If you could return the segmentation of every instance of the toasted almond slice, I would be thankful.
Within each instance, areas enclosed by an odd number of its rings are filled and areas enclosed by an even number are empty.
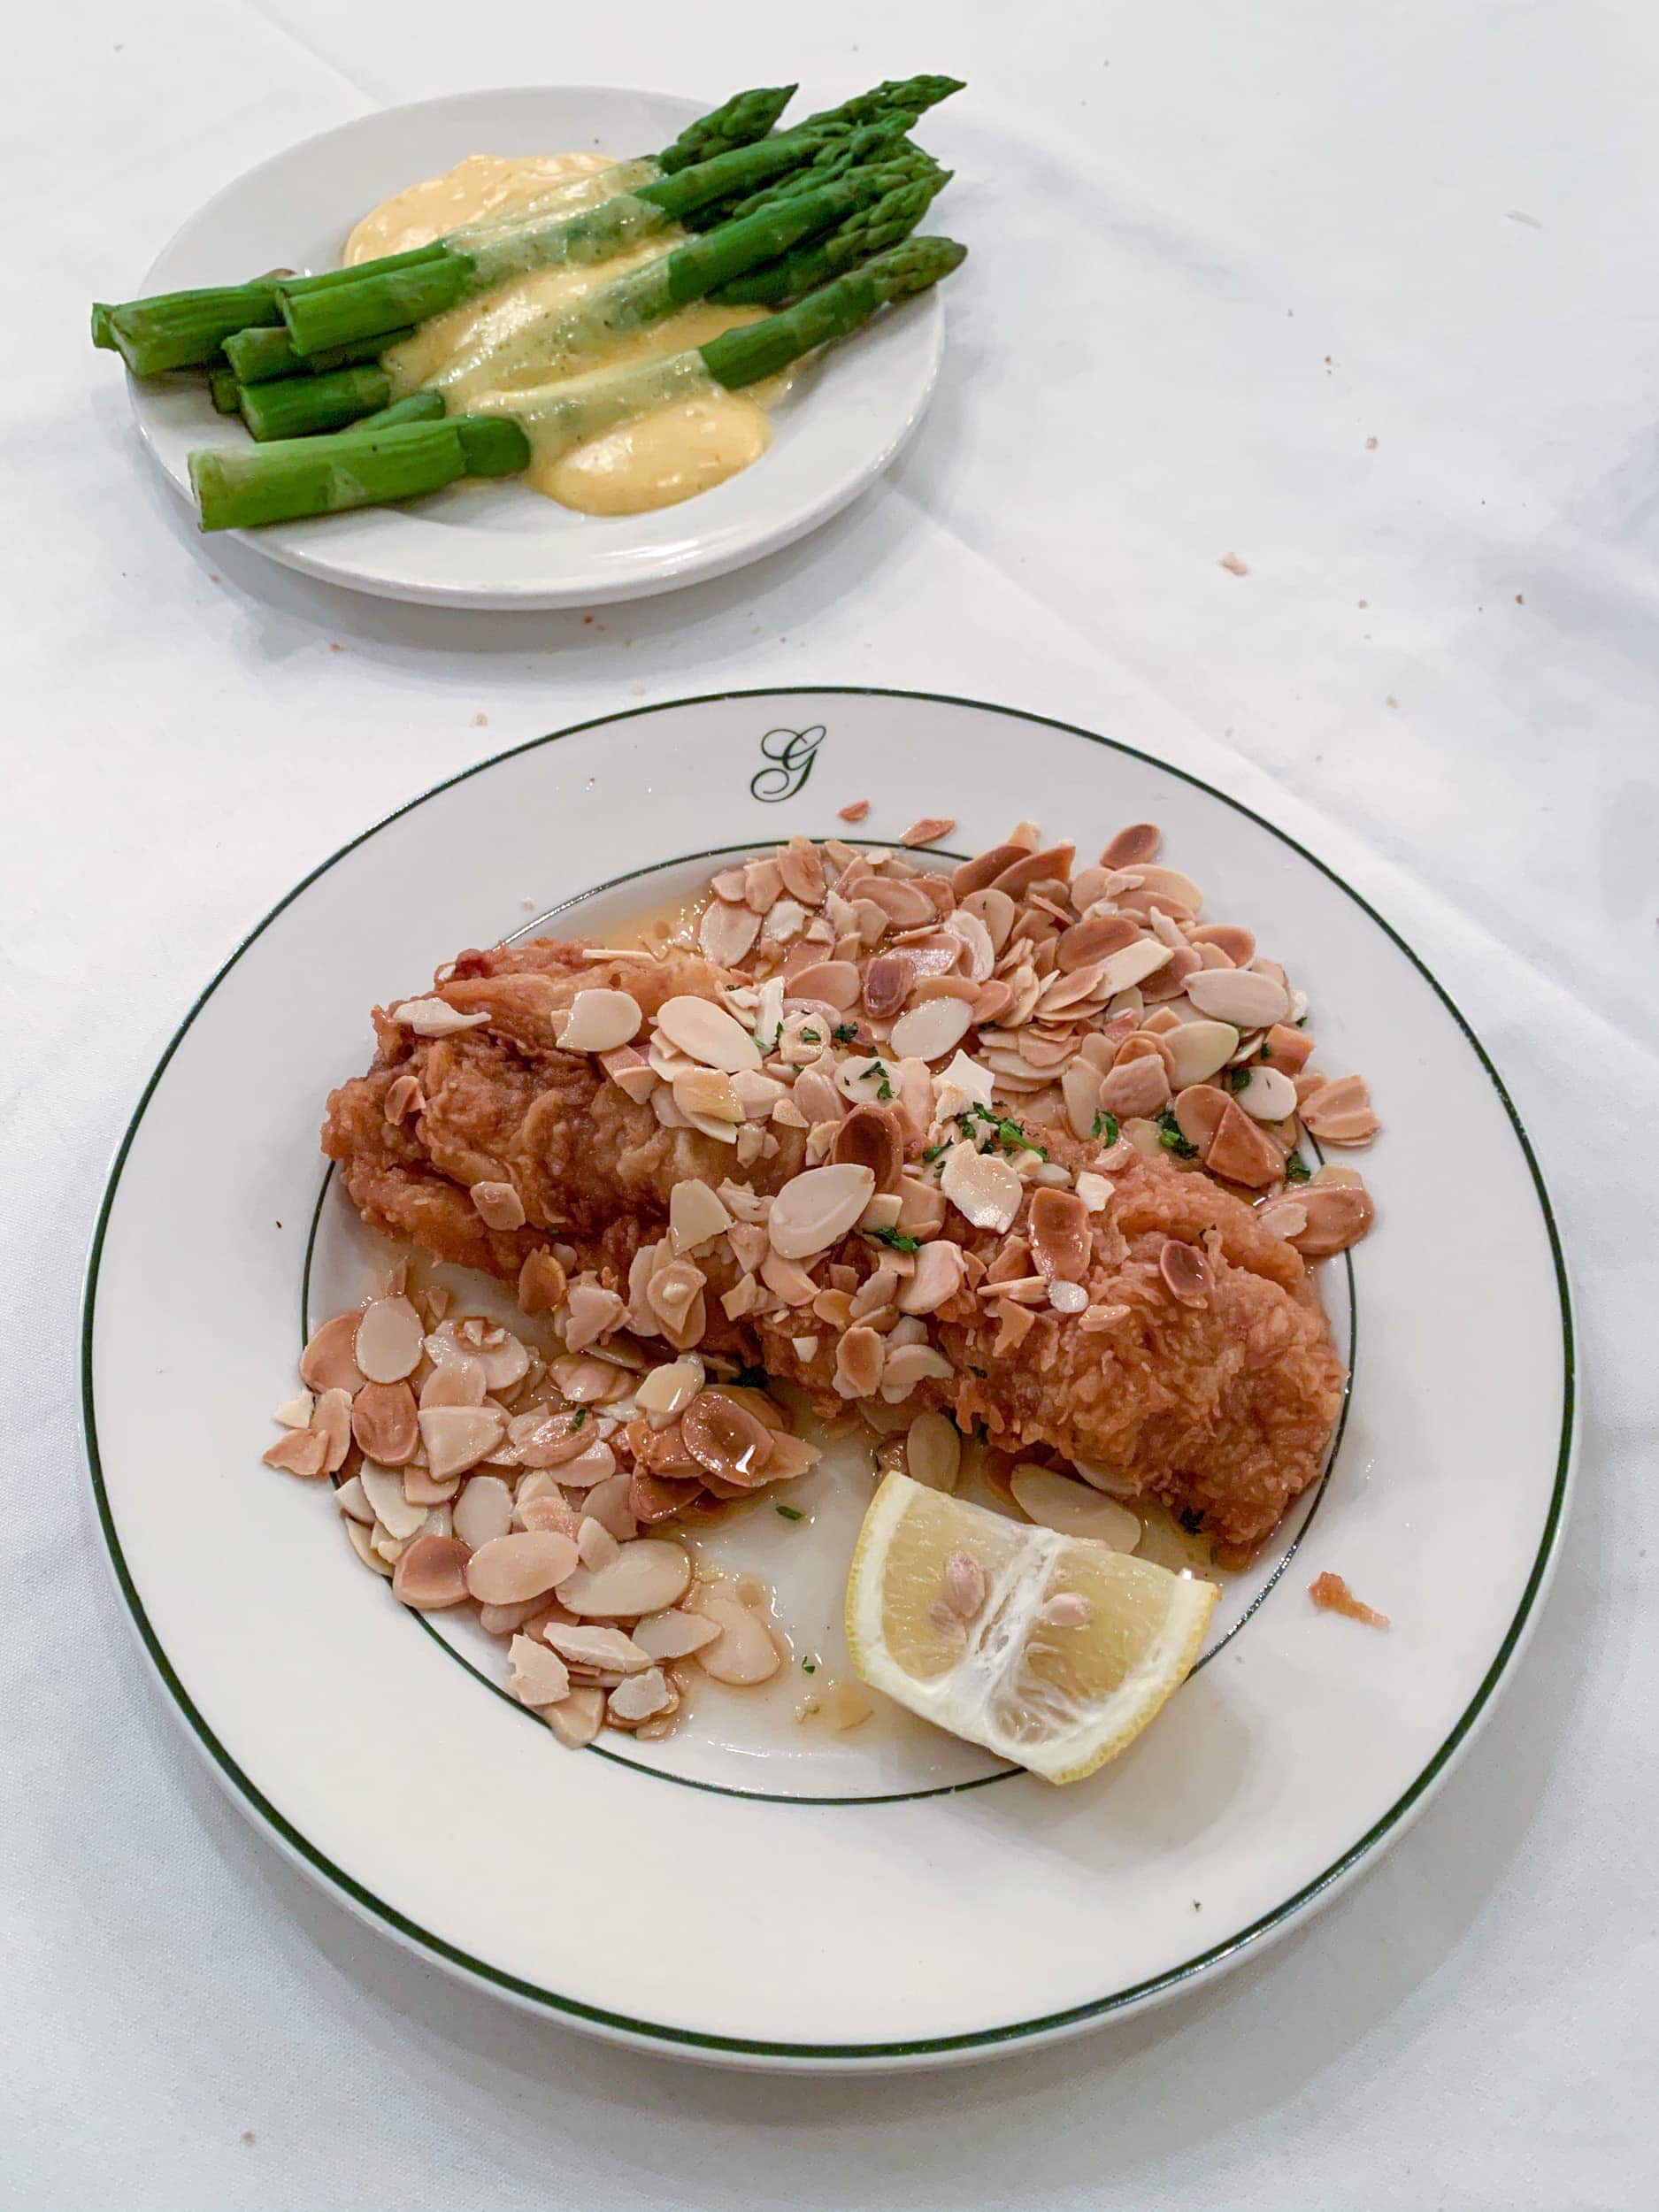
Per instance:
[[[300,1379],[315,1393],[340,1387],[355,1394],[365,1379],[355,1358],[354,1346],[361,1315],[354,1310],[334,1316],[311,1334],[299,1362]]]
[[[1192,1084],[1205,1081],[1229,1063],[1240,1044],[1240,1031],[1230,1023],[1205,1018],[1179,1024],[1163,1033],[1169,1051],[1171,1087],[1179,1092]]]
[[[332,1474],[342,1464],[352,1442],[352,1395],[342,1387],[325,1391],[317,1398],[309,1426],[325,1440],[324,1473]]]
[[[453,1536],[426,1533],[416,1536],[398,1555],[392,1578],[393,1594],[402,1603],[420,1610],[443,1609],[464,1601],[468,1594],[465,1572],[468,1556],[465,1544]]]
[[[1034,885],[1056,880],[1068,882],[1075,853],[1075,845],[1068,843],[1033,851],[1022,850],[1019,856],[998,872],[990,886],[1018,900],[1025,896]]]
[[[1087,918],[1066,929],[1058,941],[1056,956],[1058,969],[1065,973],[1093,967],[1140,941],[1140,926],[1133,917],[1121,914],[1103,914]]]
[[[318,1429],[290,1429],[262,1455],[263,1463],[280,1469],[303,1479],[318,1479],[323,1476],[329,1441]]]
[[[1215,1175],[1251,1188],[1264,1188],[1279,1182],[1284,1175],[1284,1156],[1262,1129],[1228,1097],[1203,1157],[1205,1165]],[[1180,1094],[1177,1110],[1187,1098],[1202,1095],[1198,1088]]]
[[[483,1025],[490,1018],[487,1010],[463,1014],[440,997],[431,996],[401,1002],[391,1009],[391,1019],[418,1034],[428,1038],[444,1037]]]
[[[1102,988],[1113,996],[1140,985],[1169,963],[1173,956],[1171,949],[1155,937],[1148,936],[1110,955],[1102,961]]]
[[[678,1701],[661,1669],[655,1666],[625,1678],[610,1691],[606,1709],[614,1720],[632,1724],[649,1719]]]
[[[838,810],[838,818],[851,824],[856,824],[866,819],[870,810],[870,801],[859,800],[849,803]]]
[[[785,891],[805,906],[815,907],[822,903],[826,895],[826,879],[822,858],[811,840],[796,834],[775,856]]]
[[[466,1471],[496,1449],[503,1442],[507,1429],[506,1417],[495,1407],[442,1406],[423,1408],[417,1417],[433,1478],[439,1482]]]
[[[1201,1155],[1206,1155],[1230,1102],[1225,1093],[1208,1083],[1200,1083],[1181,1089],[1176,1098],[1173,1110],[1176,1122],[1185,1140],[1196,1147]]]
[[[1102,852],[1100,865],[1114,872],[1155,861],[1162,843],[1161,830],[1152,823],[1140,823],[1126,826],[1117,833]]]
[[[1104,1211],[1115,1187],[1109,1178],[1091,1171],[1084,1171],[1078,1173],[1074,1186],[1077,1195],[1091,1215]]]
[[[921,817],[904,832],[899,841],[907,848],[917,849],[937,843],[956,827],[956,817]]]
[[[728,1074],[713,1067],[694,1066],[675,1076],[672,1086],[674,1102],[695,1126],[708,1118],[733,1129],[744,1120],[743,1108]]]
[[[860,989],[860,969],[850,960],[836,958],[812,962],[798,969],[787,981],[786,1001],[827,1006],[838,1012],[847,1011],[857,1003]]]
[[[311,1390],[302,1390],[276,1409],[273,1417],[282,1426],[289,1428],[304,1428],[311,1425],[316,1402]]]
[[[460,1491],[452,1506],[453,1531],[474,1551],[507,1534],[511,1527],[514,1502],[512,1491],[502,1478],[488,1473],[472,1476]]]
[[[837,1341],[833,1386],[837,1394],[849,1399],[864,1399],[875,1394],[881,1379],[886,1348],[878,1332],[861,1324],[848,1327]]]
[[[955,997],[940,997],[919,1003],[895,1022],[890,1039],[892,1051],[898,1056],[934,1063],[954,1050],[972,1024],[972,1006]]]
[[[1167,1105],[1171,1095],[1169,1076],[1162,1056],[1155,1053],[1120,1059],[1102,1080],[1099,1095],[1101,1108],[1122,1119],[1156,1116]]]
[[[602,1688],[588,1685],[578,1685],[560,1701],[541,1709],[541,1715],[552,1732],[567,1748],[580,1749],[591,1744],[601,1732],[604,1721],[605,1693]]]
[[[890,1334],[881,1367],[879,1387],[884,1402],[895,1406],[910,1397],[921,1384],[929,1380],[949,1381],[956,1373],[949,1360],[926,1342],[895,1343]]]
[[[716,1386],[700,1391],[680,1416],[680,1435],[686,1449],[702,1470],[741,1488],[749,1488],[765,1480],[772,1458],[772,1432],[739,1397]]]
[[[1159,1271],[1171,1294],[1181,1303],[1196,1306],[1207,1303],[1211,1286],[1210,1264],[1204,1254],[1193,1245],[1171,1237],[1164,1241],[1159,1253]]]
[[[543,1632],[545,1640],[552,1649],[569,1663],[618,1674],[643,1672],[655,1663],[624,1631],[614,1627],[595,1626],[583,1622],[551,1622]]]
[[[856,879],[856,886],[847,887],[847,895],[856,904],[866,901],[879,908],[887,922],[895,929],[915,929],[927,925],[936,918],[933,899],[918,884],[888,876],[865,875]]]
[[[382,1527],[394,1538],[403,1539],[415,1535],[423,1526],[428,1501],[411,1500],[407,1492],[404,1477],[397,1471],[385,1469],[365,1461],[359,1470],[358,1478],[365,1496]]]
[[[655,1661],[661,1662],[686,1657],[705,1647],[721,1632],[717,1623],[679,1609],[672,1609],[642,1617],[632,1632],[634,1641]]]
[[[578,1545],[562,1532],[526,1531],[501,1535],[488,1541],[468,1559],[466,1572],[467,1588],[481,1602],[504,1605],[534,1597],[562,1585],[579,1566]]]
[[[1025,1189],[1016,1171],[1000,1156],[979,1154],[971,1141],[964,1141],[955,1145],[945,1159],[939,1184],[944,1196],[977,1227],[1005,1232],[1016,1218]]]
[[[763,1056],[752,1035],[733,1017],[709,1000],[682,994],[665,1000],[656,1016],[658,1032],[688,1058],[727,1073],[761,1067]]]
[[[355,1401],[348,1401],[350,1433],[367,1459],[385,1467],[403,1467],[414,1455],[419,1440],[415,1395],[407,1381],[388,1384],[370,1383],[358,1392]]]
[[[1288,994],[1275,978],[1253,970],[1202,968],[1187,979],[1187,996],[1201,1014],[1231,1024],[1241,1031],[1261,1029],[1285,1020],[1289,1008]]]
[[[1087,1273],[1091,1252],[1091,1230],[1087,1209],[1075,1193],[1044,1187],[1034,1193],[1031,1201],[1029,1238],[1032,1254],[1043,1280],[1080,1283]]]
[[[585,1516],[580,1522],[576,1539],[580,1563],[587,1568],[596,1570],[610,1565],[619,1555],[620,1546],[616,1537],[595,1517]]]
[[[805,1170],[785,1185],[773,1202],[767,1225],[772,1248],[785,1259],[803,1259],[828,1248],[856,1225],[877,1187],[870,1167],[852,1163],[836,1163]]]
[[[746,903],[732,904],[717,898],[709,902],[699,923],[699,946],[705,958],[719,967],[733,967],[748,955],[759,935],[762,917]]]
[[[470,1196],[476,1210],[487,1227],[503,1233],[511,1233],[524,1225],[526,1217],[521,1198],[511,1182],[500,1179],[483,1179],[470,1186]]]
[[[1095,1117],[1101,1107],[1102,1071],[1087,1060],[1077,1058],[1065,1067],[1061,1077],[1061,1088],[1070,1127],[1077,1137],[1087,1141],[1094,1135]]]
[[[959,1479],[962,1452],[962,1435],[951,1420],[941,1412],[930,1409],[916,1414],[906,1432],[904,1444],[905,1468],[912,1479],[936,1491],[954,1494]]]
[[[691,1581],[691,1561],[682,1547],[661,1537],[643,1537],[623,1546],[616,1560],[595,1570],[579,1565],[559,1581],[559,1601],[573,1614],[584,1617],[635,1617],[677,1605]]]
[[[694,1355],[652,1368],[635,1386],[634,1402],[644,1413],[670,1419],[679,1416],[703,1386],[705,1377],[703,1362]]]
[[[523,1634],[516,1634],[510,1644],[509,1658],[512,1671],[507,1686],[511,1695],[526,1705],[537,1708],[557,1704],[570,1694],[571,1685],[568,1671],[563,1660],[542,1641]]]
[[[1243,1083],[1233,1087],[1233,1095],[1242,1110],[1257,1121],[1279,1122],[1297,1112],[1297,1096],[1294,1084],[1288,1076],[1273,1067],[1252,1064]]]
[[[338,1509],[349,1518],[372,1528],[376,1517],[365,1493],[358,1475],[354,1474],[334,1489],[334,1502]]]
[[[1368,1193],[1356,1186],[1311,1183],[1258,1208],[1257,1217],[1263,1226],[1287,1239],[1306,1259],[1318,1259],[1347,1248],[1364,1236],[1374,1223],[1375,1209]]]
[[[965,1271],[965,1258],[959,1247],[949,1240],[941,1239],[925,1245],[917,1256],[914,1273],[900,1288],[897,1302],[902,1313],[919,1316],[934,1312],[949,1302],[961,1287]]]
[[[1010,1488],[1017,1503],[1030,1520],[1063,1534],[1093,1539],[1117,1551],[1132,1553],[1140,1542],[1141,1532],[1140,1519],[1117,1501],[1058,1471],[1030,1463],[1017,1465],[1010,1477]]]
[[[719,1632],[718,1638],[695,1654],[698,1665],[713,1678],[734,1686],[753,1686],[775,1676],[782,1663],[781,1655],[764,1621],[733,1594],[719,1589],[698,1592],[695,1602],[697,1614],[714,1624]]]
[[[1381,1125],[1370,1106],[1367,1087],[1359,1076],[1348,1075],[1325,1083],[1303,1101],[1301,1118],[1309,1130],[1325,1141],[1340,1144],[1360,1144],[1370,1141]]]
[[[413,1371],[421,1358],[424,1333],[419,1313],[405,1296],[378,1299],[368,1306],[358,1319],[354,1342],[355,1363],[366,1380],[388,1384],[403,1379]]]

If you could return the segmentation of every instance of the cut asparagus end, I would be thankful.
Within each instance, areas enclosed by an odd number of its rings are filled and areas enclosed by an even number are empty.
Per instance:
[[[134,375],[151,376],[174,368],[208,365],[219,358],[225,340],[241,329],[280,320],[273,286],[265,281],[249,285],[180,292],[106,307],[94,323],[95,343],[102,329]]]
[[[251,447],[201,449],[188,456],[189,474],[203,530],[254,527],[408,499],[437,490],[468,474],[497,476],[527,466],[531,450],[523,429],[512,420],[461,418],[403,423],[371,431],[354,429],[331,436],[304,437]]]
[[[242,330],[225,341],[225,356],[240,383],[245,386],[271,381],[285,376],[328,373],[340,368],[377,361],[383,351],[413,334],[409,329],[372,337],[320,353],[303,357],[296,352],[285,326],[280,325]]]
[[[340,430],[364,416],[383,410],[392,399],[391,380],[379,368],[357,365],[319,375],[303,374],[241,388],[239,410],[252,436],[261,442],[299,437]]]
[[[240,412],[241,391],[234,372],[230,367],[213,365],[208,370],[210,396],[216,411],[221,414],[236,415]]]

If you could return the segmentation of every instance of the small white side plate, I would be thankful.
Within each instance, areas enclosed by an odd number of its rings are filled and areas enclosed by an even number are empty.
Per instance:
[[[174,1704],[235,1798],[296,1857],[373,1922],[482,1985],[635,2043],[749,2064],[846,2069],[934,2062],[1058,2036],[1191,1985],[1293,1924],[1399,1833],[1467,1740],[1519,1653],[1560,1530],[1572,1438],[1572,1340],[1561,1256],[1537,1168],[1494,1071],[1429,972],[1365,902],[1309,853],[1222,795],[1102,737],[1005,709],[918,695],[821,689],[721,695],[607,718],[472,768],[363,835],[295,889],[210,984],[152,1079],[117,1160],[91,1259],[83,1348],[88,1447],[104,1529],[127,1604]],[[950,843],[979,850],[1031,813],[1091,856],[1126,821],[1160,821],[1169,858],[1203,885],[1210,914],[1248,922],[1312,1000],[1322,1065],[1366,1073],[1386,1126],[1364,1164],[1379,1225],[1323,1288],[1355,1382],[1327,1483],[1220,1613],[1206,1661],[1145,1736],[1094,1779],[1060,1793],[908,1722],[837,1739],[792,1725],[787,1703],[728,1709],[664,1742],[572,1755],[500,1694],[501,1654],[403,1611],[347,1548],[327,1493],[260,1467],[273,1408],[291,1393],[307,1282],[319,1312],[360,1294],[370,1259],[349,1211],[324,1181],[315,1136],[326,1090],[369,1060],[368,1007],[423,987],[438,963],[581,900],[589,928],[673,890],[722,849],[837,832],[839,807],[872,799],[862,835],[888,839],[944,803],[963,817]],[[754,1509],[730,1530],[731,1556],[769,1578],[803,1649],[827,1636],[870,1471],[854,1462],[815,1473],[810,1525]],[[1315,1609],[1307,1585],[1328,1567],[1394,1620],[1386,1635]]]
[[[715,490],[676,506],[634,517],[595,518],[568,511],[509,480],[460,485],[405,507],[369,510],[234,534],[261,552],[304,573],[377,595],[419,603],[506,610],[588,605],[648,595],[731,571],[795,541],[847,505],[891,463],[925,414],[942,354],[945,313],[937,290],[883,316],[809,368],[773,411],[773,443],[758,462]],[[142,294],[240,280],[268,267],[333,267],[357,218],[389,194],[473,152],[518,154],[592,148],[627,155],[664,146],[710,104],[608,88],[512,88],[463,94],[374,113],[304,142],[237,178],[183,226],[134,291]],[[189,498],[186,457],[193,449],[243,438],[240,424],[214,411],[202,385],[191,380],[130,380],[134,413],[144,441],[182,496]]]

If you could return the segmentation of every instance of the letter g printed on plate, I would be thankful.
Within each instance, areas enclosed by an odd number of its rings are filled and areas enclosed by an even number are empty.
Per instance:
[[[794,796],[803,788],[810,775],[818,749],[826,735],[826,725],[816,725],[801,731],[776,728],[766,733],[760,741],[760,749],[769,765],[759,770],[750,780],[749,788],[752,797],[764,803],[776,803]]]

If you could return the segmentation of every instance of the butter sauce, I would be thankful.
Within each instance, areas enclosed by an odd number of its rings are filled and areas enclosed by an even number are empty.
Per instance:
[[[600,288],[672,250],[685,233],[665,225],[602,262],[507,274],[486,292],[433,319],[385,357],[396,397],[423,388],[441,391],[451,410],[511,412],[526,426],[534,457],[524,481],[562,505],[600,517],[632,514],[666,507],[712,488],[758,459],[771,442],[767,408],[788,386],[787,373],[742,393],[726,392],[698,365],[668,365],[724,331],[762,319],[763,310],[693,303],[644,328],[595,335],[580,308]],[[554,219],[634,189],[650,174],[649,165],[577,152],[531,157],[470,156],[445,173],[400,191],[365,215],[349,236],[343,258],[347,265],[451,235],[510,270],[509,233],[526,214]],[[650,405],[620,410],[604,385],[606,373],[622,364],[663,362]]]

